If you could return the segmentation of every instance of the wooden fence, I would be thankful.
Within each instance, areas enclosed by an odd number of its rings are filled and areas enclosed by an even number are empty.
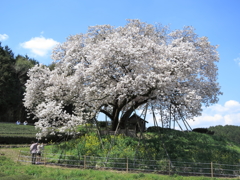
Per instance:
[[[154,160],[122,158],[104,157],[88,156],[80,155],[78,156],[49,153],[45,153],[42,154],[40,162],[38,164],[46,165],[50,165],[71,167],[75,167],[87,169],[98,169],[105,170],[103,169],[119,170],[129,172],[153,172],[155,173],[173,175],[171,174],[188,175],[199,176],[222,177],[239,177],[240,171],[240,164],[234,165],[215,163],[211,162],[207,163],[194,162],[190,162],[170,161],[165,159],[161,160]],[[18,160],[16,161],[28,163],[26,164],[32,163],[32,157],[29,151],[19,151]]]

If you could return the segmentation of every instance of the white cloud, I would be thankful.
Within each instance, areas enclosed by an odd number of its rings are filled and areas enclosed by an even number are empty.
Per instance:
[[[207,128],[211,126],[223,125],[233,125],[240,126],[240,103],[234,100],[230,100],[226,102],[225,101],[224,105],[216,104],[212,106],[203,108],[202,116],[197,117],[193,120],[189,120],[188,123],[192,129],[197,128]],[[148,113],[146,120],[149,122],[146,126],[153,126],[154,124],[152,115]],[[179,122],[184,130],[186,129],[184,124],[179,121]],[[161,118],[157,114],[156,119],[158,120]],[[176,124],[176,129],[180,129],[178,128]],[[160,126],[162,125],[158,123],[159,127]]]
[[[238,63],[239,67],[240,65],[240,57],[237,58],[233,60]]]
[[[190,120],[189,124],[195,128],[198,127],[205,127],[221,125],[235,125],[240,126],[240,103],[234,100],[230,100],[226,102],[225,103],[223,106],[219,104],[216,104],[212,106],[208,107],[203,110],[202,116],[198,117],[197,116],[192,123]]]
[[[54,46],[58,44],[58,42],[52,39],[46,39],[46,38],[42,36],[40,37],[35,37],[30,40],[20,44],[20,46],[26,49],[30,49],[30,51],[34,54],[38,56],[43,56],[47,55],[48,52],[51,51]]]
[[[226,126],[227,124],[230,125],[240,125],[240,113],[235,113],[237,114],[229,114],[224,116],[224,122]]]
[[[0,41],[3,41],[8,39],[10,37],[6,34],[0,34]]]
[[[213,112],[224,113],[229,113],[240,112],[240,103],[236,101],[232,100],[228,100],[230,101],[225,102],[224,106],[223,106],[219,104],[214,105],[207,108],[208,109]]]
[[[219,125],[225,125],[225,117],[220,114],[214,114],[212,115],[208,114],[204,114],[204,115],[194,118],[194,121],[190,120],[189,123],[191,128],[205,127],[205,128],[207,127]]]

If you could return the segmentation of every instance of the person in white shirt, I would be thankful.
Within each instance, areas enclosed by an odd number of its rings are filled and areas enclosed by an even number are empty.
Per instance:
[[[42,152],[43,154],[44,144],[42,143],[40,144],[38,144],[37,147],[37,160],[36,164],[39,164],[41,160]]]
[[[32,143],[30,147],[30,152],[32,155],[32,164],[35,164],[36,160],[37,148],[38,143],[35,143],[33,140]]]

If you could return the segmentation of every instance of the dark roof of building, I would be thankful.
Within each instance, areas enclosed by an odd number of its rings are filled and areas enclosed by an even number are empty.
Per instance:
[[[130,121],[134,119],[141,119],[139,120],[146,122],[147,123],[149,122],[143,119],[139,116],[137,114],[133,114],[129,119],[129,121]]]

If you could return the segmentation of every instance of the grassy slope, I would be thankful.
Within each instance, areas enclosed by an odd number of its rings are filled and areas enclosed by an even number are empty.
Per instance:
[[[56,167],[57,168],[37,166],[27,165],[22,165],[18,163],[12,163],[12,161],[16,161],[20,148],[15,149],[0,149],[0,158],[3,157],[11,158],[11,162],[6,162],[6,164],[1,166],[3,159],[0,160],[0,167],[2,174],[0,172],[0,179],[11,179],[11,177],[19,180],[23,179],[27,180],[32,178],[39,179],[66,179],[66,178],[71,179],[119,179],[164,179],[168,180],[173,179],[181,179],[186,180],[191,179],[200,180],[200,179],[204,180],[211,179],[206,177],[193,177],[171,176],[164,176],[148,174],[138,173],[140,174],[131,174],[111,172],[105,172],[90,170],[69,169]],[[240,152],[239,144],[234,143],[221,137],[211,136],[203,134],[194,133],[194,132],[189,133],[185,133],[178,131],[171,130],[163,132],[166,134],[161,136],[171,156],[176,158],[180,158],[184,159],[191,155],[190,151],[201,149],[204,157],[204,151],[208,152],[205,150],[211,148],[215,149],[232,150]],[[14,124],[7,124],[3,126],[3,122],[0,125],[0,133],[6,133],[12,132],[19,133],[36,132],[34,126],[18,126]],[[148,133],[146,139],[150,139],[156,135],[155,133]],[[159,137],[157,139],[159,142]],[[29,148],[24,148],[25,150]],[[200,158],[196,156],[195,158]]]
[[[18,136],[25,137],[35,137],[35,136],[37,132],[37,131],[34,126],[26,125],[17,125],[14,123],[0,123],[0,137],[3,136],[16,136],[20,137]]]
[[[191,162],[213,163],[232,164],[239,164],[240,154],[240,145],[230,141],[222,137],[215,136],[193,132],[184,132],[173,130],[164,130],[163,134],[155,133],[144,133],[144,137],[142,139],[126,137],[116,137],[110,154],[112,158],[123,158],[128,157],[129,159],[133,158],[140,159],[167,159],[169,156],[172,161]],[[103,147],[95,134],[89,134],[78,139],[69,141],[69,142],[53,146],[52,151],[58,154],[65,153],[78,156],[80,154],[84,155],[105,157],[107,152],[109,152],[109,147],[111,147],[112,137],[102,137]]]
[[[181,160],[185,160],[194,159],[195,161],[208,162],[210,161],[215,162],[223,162],[227,163],[232,164],[234,159],[240,159],[240,145],[226,138],[219,136],[215,136],[204,134],[193,132],[187,132],[189,133],[174,130],[170,130],[165,132],[164,139],[165,144],[169,152],[170,156],[174,159]]]
[[[145,133],[145,138],[142,140],[146,147],[153,148],[157,149],[164,143],[167,150],[169,154],[171,159],[181,161],[188,161],[190,160],[202,162],[224,162],[232,165],[234,159],[240,159],[240,144],[233,142],[226,138],[221,136],[214,136],[192,132],[184,132],[173,130],[163,129],[161,132],[161,136],[159,136],[159,133]],[[0,137],[7,136],[27,136],[34,137],[37,131],[34,126],[26,125],[28,126],[21,125],[17,125],[13,123],[0,123]],[[225,157],[220,159],[219,156]],[[16,134],[9,134],[14,133]]]

